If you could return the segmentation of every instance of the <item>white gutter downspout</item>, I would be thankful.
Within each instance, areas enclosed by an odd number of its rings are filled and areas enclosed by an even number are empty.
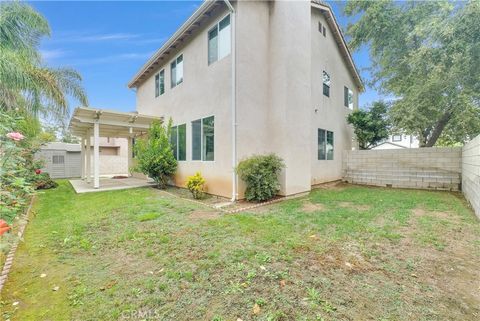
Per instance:
[[[231,52],[231,70],[232,74],[231,83],[231,91],[232,89],[231,100],[232,126],[232,196],[231,201],[235,202],[237,198],[237,176],[235,170],[237,165],[236,144],[236,129],[237,125],[236,120],[236,53],[235,45],[236,41],[235,16],[236,12],[229,0],[224,0],[231,13]]]

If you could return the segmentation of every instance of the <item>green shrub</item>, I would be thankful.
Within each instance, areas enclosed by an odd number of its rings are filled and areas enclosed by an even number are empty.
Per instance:
[[[192,194],[194,199],[199,199],[203,197],[205,188],[205,180],[202,176],[200,172],[197,172],[195,175],[188,177],[187,184],[186,184],[188,189]]]
[[[256,155],[244,160],[239,163],[236,170],[240,177],[247,184],[245,196],[248,201],[265,201],[273,198],[278,193],[280,186],[278,179],[278,175],[284,166],[283,160],[274,154],[267,155]]]
[[[31,182],[35,189],[46,189],[55,188],[59,185],[56,182],[51,179],[49,174],[44,172],[35,175],[32,177]]]
[[[169,123],[165,125],[155,120],[151,125],[146,137],[137,140],[134,146],[134,149],[136,157],[137,165],[134,169],[141,172],[154,180],[160,188],[165,188],[171,176],[175,174],[177,167],[177,161],[175,158],[170,141],[171,126],[172,120],[170,119]]]

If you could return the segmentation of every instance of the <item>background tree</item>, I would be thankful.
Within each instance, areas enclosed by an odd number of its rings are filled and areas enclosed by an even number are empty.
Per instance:
[[[167,125],[155,120],[151,125],[146,137],[136,140],[134,147],[135,157],[137,164],[135,169],[141,172],[154,180],[157,184],[159,188],[165,188],[170,178],[175,174],[177,167],[177,161],[175,158],[170,141],[171,127],[172,121],[171,118]]]
[[[352,125],[359,144],[359,149],[370,149],[389,136],[389,122],[387,116],[387,106],[384,102],[380,101],[378,102],[374,102],[369,110],[356,110],[349,114],[347,118],[347,122]]]
[[[59,119],[64,119],[68,114],[68,96],[76,97],[83,105],[88,106],[87,97],[81,85],[81,77],[75,70],[67,68],[48,68],[43,62],[38,49],[41,38],[50,35],[50,29],[46,19],[28,5],[17,1],[0,3],[0,109],[7,111],[22,109],[37,117],[42,113],[54,116]]]
[[[418,1],[396,2],[387,0],[379,1],[360,1],[356,0],[347,2],[345,13],[350,16],[360,15],[356,22],[348,26],[347,33],[351,38],[350,46],[355,50],[364,45],[369,45],[373,77],[372,84],[377,85],[382,92],[395,96],[390,112],[391,118],[394,126],[418,137],[422,147],[434,145],[440,137],[451,142],[464,142],[480,133],[480,1],[459,2],[435,1]]]

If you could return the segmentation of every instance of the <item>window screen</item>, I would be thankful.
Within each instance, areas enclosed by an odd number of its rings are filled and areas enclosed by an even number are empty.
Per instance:
[[[318,160],[333,160],[334,156],[334,134],[333,132],[321,129],[318,129]]]
[[[192,160],[201,160],[201,154],[202,156],[201,149],[201,125],[202,127],[200,118],[199,120],[192,121]]]
[[[214,159],[214,116],[202,119],[202,148],[203,146],[202,160],[207,161],[213,161]]]
[[[164,94],[165,90],[165,73],[163,69],[159,74],[159,80],[158,89],[159,95],[160,95]]]
[[[183,55],[179,55],[171,64],[171,88],[172,88],[183,82]]]
[[[186,159],[186,124],[181,125],[177,126],[177,130],[178,142],[177,141],[178,149],[178,160],[181,161],[185,161]]]
[[[52,163],[55,164],[64,164],[64,156],[62,155],[53,155],[52,158]]]

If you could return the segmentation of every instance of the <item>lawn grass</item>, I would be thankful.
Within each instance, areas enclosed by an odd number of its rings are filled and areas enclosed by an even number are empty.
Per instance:
[[[152,188],[146,188],[75,195],[67,181],[61,181],[59,188],[41,193],[34,207],[35,215],[26,230],[25,241],[19,248],[10,277],[3,291],[0,306],[4,320],[232,320],[431,320],[478,320],[480,316],[480,297],[478,271],[480,264],[480,225],[459,194],[409,190],[399,190],[343,185],[313,191],[309,196],[239,214],[221,214],[207,207],[170,196]]]

